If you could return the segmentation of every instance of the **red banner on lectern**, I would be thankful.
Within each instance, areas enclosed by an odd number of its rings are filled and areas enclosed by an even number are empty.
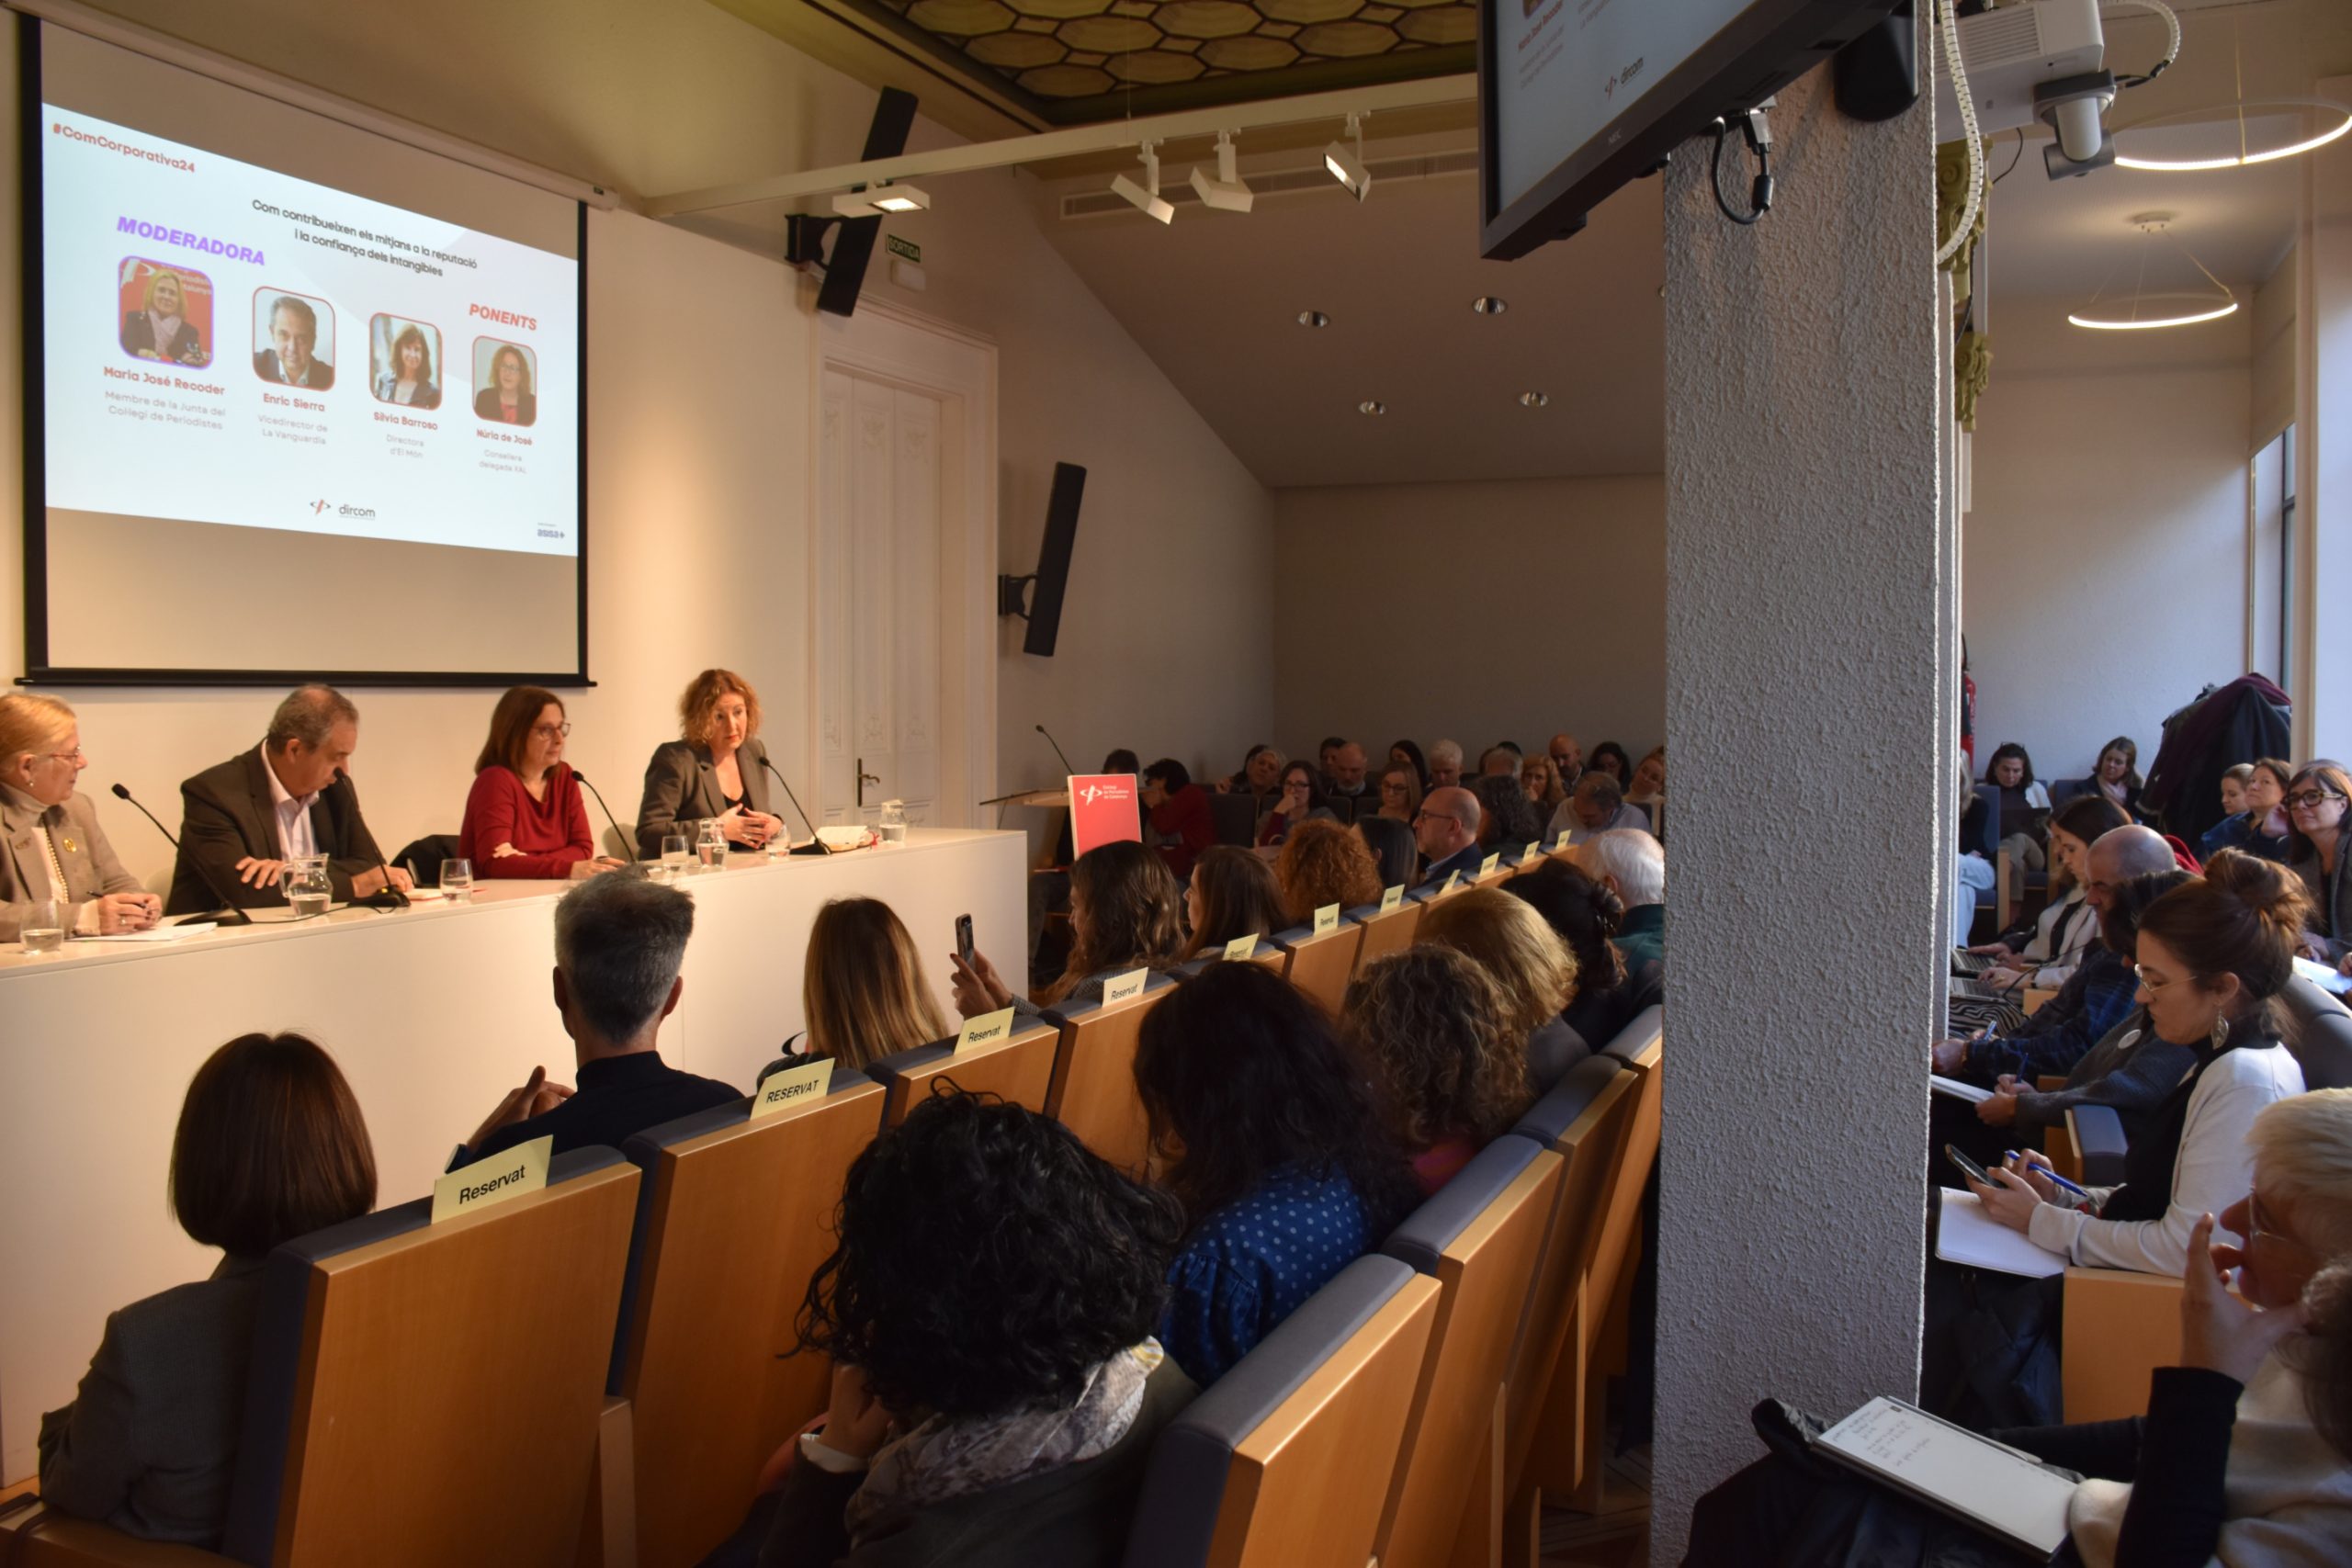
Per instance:
[[[1098,845],[1120,841],[1139,841],[1142,838],[1137,784],[1133,774],[1070,775],[1068,780],[1073,853],[1080,856]]]

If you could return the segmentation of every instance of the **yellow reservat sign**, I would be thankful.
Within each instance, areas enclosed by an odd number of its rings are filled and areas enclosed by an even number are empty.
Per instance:
[[[1016,1014],[1016,1009],[1008,1008],[966,1020],[954,1050],[958,1054],[969,1048],[1001,1043],[1009,1038]]]
[[[811,1099],[821,1099],[828,1093],[833,1064],[830,1058],[819,1057],[805,1065],[775,1072],[758,1087],[752,1098],[750,1120],[759,1120]]]
[[[430,1223],[434,1224],[518,1197],[545,1190],[551,1155],[552,1136],[541,1136],[446,1174],[435,1181]]]

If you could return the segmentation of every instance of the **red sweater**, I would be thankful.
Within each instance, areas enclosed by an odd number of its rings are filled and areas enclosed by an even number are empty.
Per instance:
[[[1179,841],[1160,844],[1158,849],[1180,881],[1189,878],[1200,853],[1216,843],[1216,825],[1205,789],[1196,784],[1189,784],[1149,811],[1149,826],[1158,834],[1172,836]]]
[[[460,853],[471,863],[476,878],[551,879],[568,877],[572,863],[594,856],[594,841],[581,791],[568,764],[559,763],[548,774],[544,800],[534,800],[516,773],[502,764],[480,772],[469,795],[460,833]],[[501,844],[511,844],[517,853],[500,857],[492,852]]]

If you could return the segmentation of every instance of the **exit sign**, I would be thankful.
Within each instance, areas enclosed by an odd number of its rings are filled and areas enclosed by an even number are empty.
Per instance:
[[[893,234],[886,237],[886,248],[888,253],[919,264],[922,259],[922,252],[918,244]]]

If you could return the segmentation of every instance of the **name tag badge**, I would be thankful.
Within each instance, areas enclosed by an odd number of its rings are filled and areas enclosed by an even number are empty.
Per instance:
[[[1394,911],[1400,908],[1406,888],[1401,884],[1387,887],[1384,891],[1380,903],[1380,913],[1386,914]]]
[[[1556,837],[1553,849],[1553,853],[1565,853],[1571,848],[1571,836],[1573,829],[1563,829]]]
[[[1259,938],[1253,933],[1235,938],[1225,945],[1223,955],[1227,961],[1246,961],[1254,957]]]
[[[791,1106],[825,1096],[829,1089],[833,1066],[831,1059],[820,1057],[799,1066],[785,1069],[770,1076],[752,1095],[749,1120],[757,1121]]]
[[[956,1055],[975,1047],[1001,1043],[1009,1038],[1017,1010],[1007,1008],[1000,1010],[968,1019],[965,1021],[955,1048]]]
[[[1436,897],[1442,897],[1454,892],[1462,881],[1462,874],[1458,870],[1449,873],[1445,881],[1439,889]]]
[[[1313,918],[1313,931],[1316,936],[1320,936],[1336,932],[1340,924],[1340,905],[1335,903],[1316,908]]]
[[[1498,852],[1484,858],[1480,865],[1479,874],[1481,878],[1490,875],[1498,868],[1500,856]]]
[[[1105,1006],[1125,1002],[1143,995],[1150,974],[1148,967],[1141,967],[1105,982],[1102,999]]]
[[[434,1185],[430,1224],[438,1224],[463,1214],[546,1189],[553,1137],[542,1136],[439,1177]]]

